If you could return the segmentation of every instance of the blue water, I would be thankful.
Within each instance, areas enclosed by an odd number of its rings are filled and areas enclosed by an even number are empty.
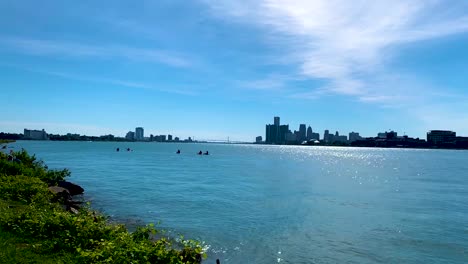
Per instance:
[[[153,143],[44,142],[38,141],[21,141],[14,144],[16,148],[23,147],[45,161],[52,168],[68,168],[73,172],[70,180],[83,186],[93,206],[120,221],[143,223],[161,222],[160,227],[205,242],[209,258],[205,263],[214,263],[217,257],[224,263],[468,263],[468,151],[280,146]],[[200,150],[210,150],[211,156],[194,155]],[[115,152],[116,147],[133,149],[133,152]],[[182,151],[181,155],[174,154],[177,149]]]

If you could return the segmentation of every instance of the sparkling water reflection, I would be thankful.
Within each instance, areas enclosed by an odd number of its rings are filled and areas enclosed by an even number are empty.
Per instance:
[[[47,162],[50,167],[66,167],[72,170],[72,180],[83,186],[92,205],[119,220],[134,223],[160,222],[163,228],[205,242],[210,258],[206,263],[213,263],[217,257],[224,263],[464,263],[468,262],[468,162],[468,151],[310,147],[196,144],[60,142],[21,141],[14,144],[16,148],[23,147]],[[200,150],[210,152],[210,156],[195,155]],[[116,146],[122,149],[131,148],[133,152],[115,151]],[[175,153],[178,148],[183,152],[179,156]]]

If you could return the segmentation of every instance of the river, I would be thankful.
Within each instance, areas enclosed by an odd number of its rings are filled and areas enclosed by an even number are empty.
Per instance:
[[[435,150],[281,146],[219,144],[86,142],[19,141],[10,145],[16,149],[24,148],[46,162],[50,168],[68,168],[73,173],[69,180],[83,186],[86,199],[92,201],[92,206],[119,221],[131,223],[155,223],[172,233],[203,241],[209,257],[204,263],[213,263],[218,258],[224,263],[468,263],[468,151],[448,150]],[[195,155],[199,150],[211,152],[209,156]],[[178,148],[182,154],[175,154]]]

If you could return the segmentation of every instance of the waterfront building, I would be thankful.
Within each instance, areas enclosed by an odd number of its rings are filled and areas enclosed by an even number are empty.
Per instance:
[[[311,135],[311,140],[320,140],[320,136],[319,133],[312,132]]]
[[[431,130],[431,131],[427,133],[427,142],[432,145],[453,144],[455,144],[456,140],[456,132],[445,130]]]
[[[25,139],[40,140],[48,140],[48,135],[45,131],[44,129],[40,130],[30,130],[25,128],[24,131],[24,137]]]
[[[313,132],[311,127],[309,125],[307,129],[307,133],[306,137],[308,141],[311,140],[312,140],[312,134]]]
[[[274,124],[270,124],[266,125],[265,136],[265,142],[271,144],[283,144],[285,141],[285,137],[289,130],[289,125],[280,125],[280,121],[279,117],[274,117]]]
[[[166,135],[160,135],[161,141],[161,142],[165,142],[166,140]]]
[[[329,135],[329,131],[328,129],[324,131],[324,135],[323,139],[325,143],[328,143],[329,141],[330,133]]]
[[[377,137],[381,139],[391,139],[399,137],[397,136],[397,132],[391,131],[390,132],[386,132],[378,133]]]
[[[168,137],[167,140],[169,141],[173,141],[173,136],[169,134],[167,137]]]
[[[179,137],[175,137],[174,140],[175,142],[179,142],[180,141]]]
[[[135,140],[135,132],[131,131],[127,132],[127,133],[125,137],[127,140]]]
[[[306,136],[306,125],[304,124],[300,124],[299,129],[299,136],[298,141],[300,141],[301,142],[306,140],[307,139]]]
[[[261,143],[262,141],[262,136],[257,136],[255,142],[257,143]]]
[[[135,130],[135,140],[139,141],[143,141],[144,139],[144,131],[143,127],[137,127]]]
[[[297,135],[296,133],[292,133],[290,130],[285,136],[285,141],[288,143],[297,143]]]
[[[360,140],[363,138],[358,134],[360,133],[354,132],[350,132],[349,135],[349,141],[350,143],[358,140]]]
[[[334,143],[335,142],[347,143],[348,140],[346,135],[335,135],[334,139]]]
[[[468,137],[462,137],[458,136],[457,138],[456,136],[456,147],[459,148],[468,149]]]

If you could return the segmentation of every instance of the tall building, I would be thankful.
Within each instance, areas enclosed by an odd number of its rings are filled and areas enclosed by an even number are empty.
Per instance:
[[[307,139],[306,136],[306,125],[304,124],[300,124],[299,129],[299,136],[298,140],[301,141],[301,142],[306,140]]]
[[[166,140],[171,141],[173,140],[173,136],[172,135],[168,135],[168,139]]]
[[[48,136],[44,129],[40,130],[34,130],[24,129],[24,137],[25,139],[40,140],[47,140],[48,138]]]
[[[274,117],[274,124],[275,126],[279,126],[280,124],[280,117]]]
[[[309,126],[308,125],[306,138],[309,142],[309,140],[312,140],[312,134],[313,132],[311,127]]]
[[[329,130],[325,130],[324,132],[324,136],[323,139],[325,143],[326,141],[326,144],[329,140],[329,135],[330,137]]]
[[[255,143],[256,142],[257,143],[261,143],[262,141],[262,136],[257,136],[256,139]]]
[[[139,141],[143,141],[144,139],[144,131],[143,127],[137,127],[135,130],[135,140]]]
[[[136,132],[130,131],[126,134],[125,138],[128,140],[135,140],[135,133]]]
[[[427,133],[427,142],[432,145],[449,144],[454,144],[456,141],[456,132],[443,130],[431,130],[431,131]]]
[[[286,135],[289,130],[289,125],[280,125],[280,118],[278,117],[274,117],[274,124],[270,124],[266,125],[265,138],[265,143],[274,144],[283,144],[285,143]]]

